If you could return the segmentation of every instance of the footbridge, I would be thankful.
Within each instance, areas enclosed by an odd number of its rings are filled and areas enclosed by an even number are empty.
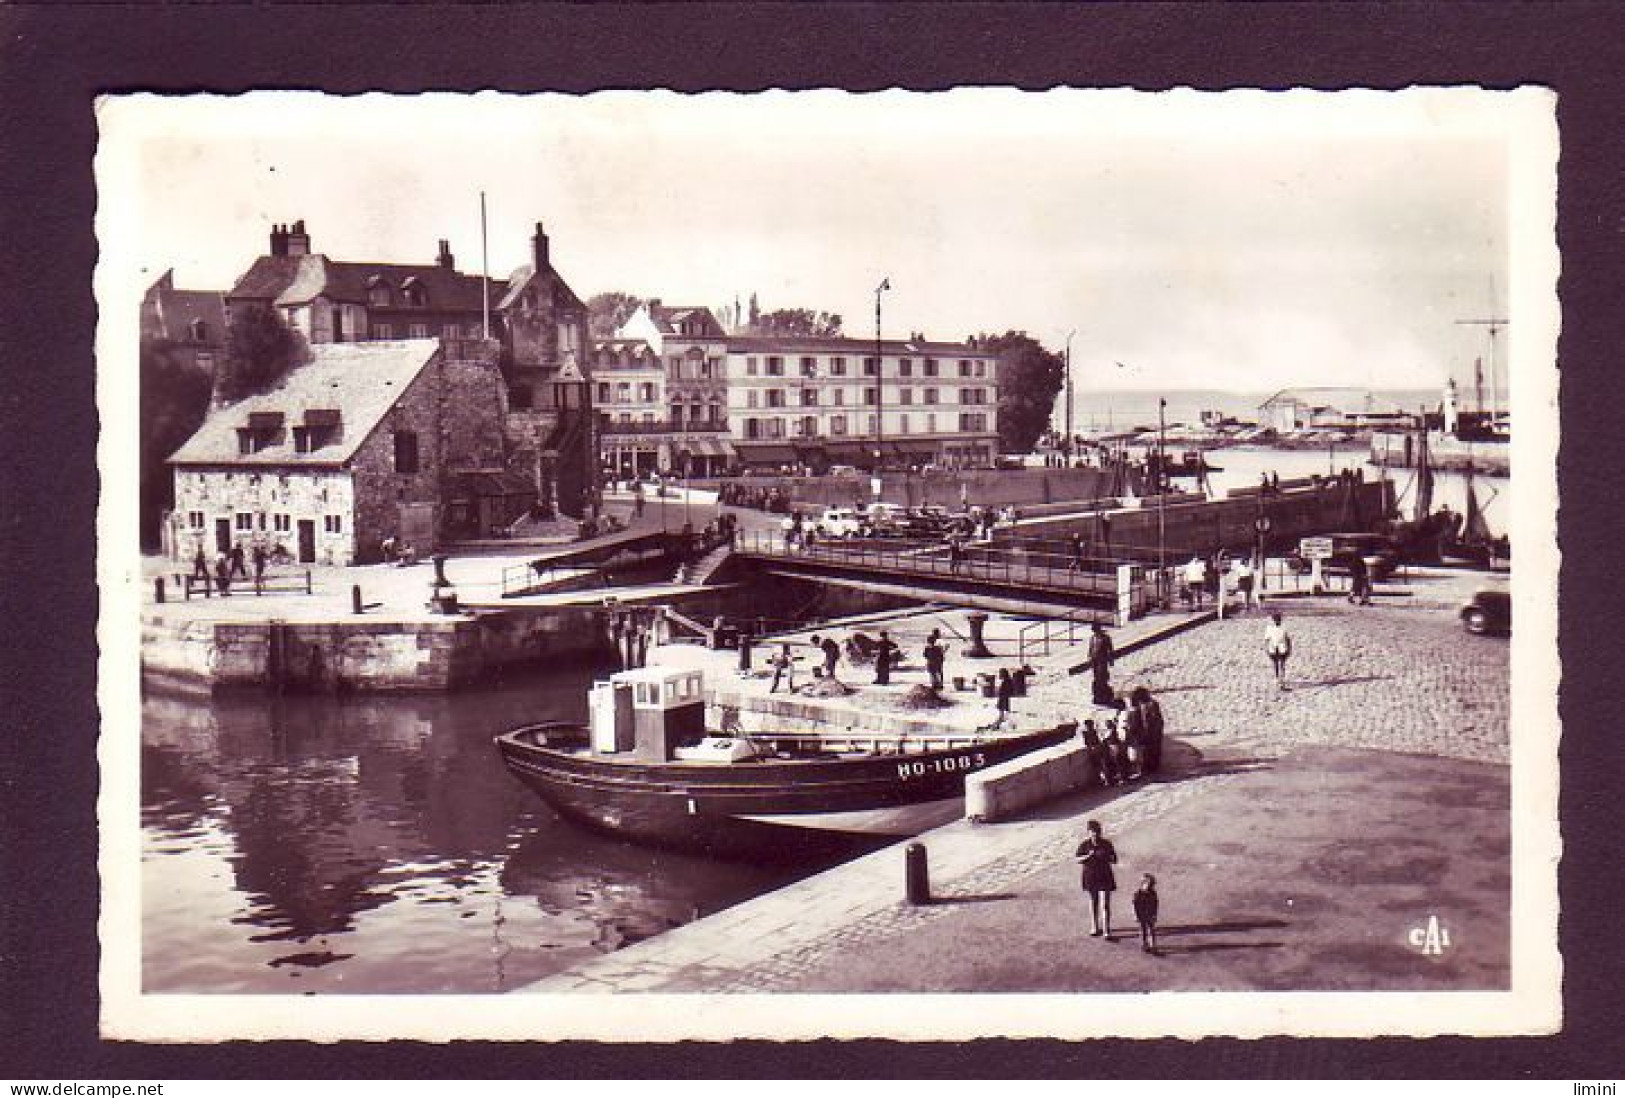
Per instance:
[[[1129,566],[1131,616],[1140,616],[1152,600],[1153,570],[1134,560],[1098,558],[1078,562],[1060,554],[1006,544],[969,543],[956,552],[940,541],[857,539],[819,540],[810,545],[759,532],[738,537],[733,555],[770,574],[847,586],[938,604],[1022,614],[1048,615],[1077,612],[1106,621],[1119,616],[1119,565]]]

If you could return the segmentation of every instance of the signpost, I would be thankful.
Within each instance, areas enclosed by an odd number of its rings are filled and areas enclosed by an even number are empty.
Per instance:
[[[1331,558],[1333,551],[1333,543],[1331,538],[1321,537],[1306,537],[1299,540],[1299,555],[1310,562],[1311,568],[1310,582],[1312,592],[1319,594],[1325,590],[1322,562]]]

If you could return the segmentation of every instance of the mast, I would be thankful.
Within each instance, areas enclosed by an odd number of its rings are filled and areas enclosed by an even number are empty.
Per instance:
[[[481,191],[480,197],[481,248],[482,252],[482,339],[487,340],[491,339],[490,324],[490,303],[487,236],[486,201],[485,193]]]

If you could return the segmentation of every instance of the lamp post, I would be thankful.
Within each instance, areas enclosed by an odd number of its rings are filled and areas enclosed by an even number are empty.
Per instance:
[[[1064,421],[1065,427],[1065,437],[1062,449],[1069,468],[1072,464],[1072,453],[1074,436],[1073,425],[1073,396],[1072,377],[1070,365],[1070,344],[1076,330],[1068,331],[1066,338],[1064,361],[1065,401]]]
[[[1158,494],[1158,555],[1159,575],[1158,586],[1159,594],[1166,603],[1167,583],[1165,552],[1165,513],[1166,495],[1165,464],[1166,460],[1165,419],[1166,399],[1159,397],[1159,438],[1156,469],[1156,490]]]
[[[875,462],[875,477],[879,476],[883,460],[884,414],[884,379],[882,349],[882,316],[881,293],[891,290],[888,277],[883,279],[875,291]]]

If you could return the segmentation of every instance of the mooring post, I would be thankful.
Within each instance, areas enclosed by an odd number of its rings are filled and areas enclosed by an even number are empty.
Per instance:
[[[352,613],[359,615],[363,613],[362,591],[360,585],[352,585]]]
[[[923,844],[916,842],[908,845],[905,851],[905,886],[907,902],[912,905],[920,906],[931,903],[927,849]]]
[[[166,600],[165,595],[165,580],[161,575],[155,578],[155,602],[158,604],[164,604]]]

